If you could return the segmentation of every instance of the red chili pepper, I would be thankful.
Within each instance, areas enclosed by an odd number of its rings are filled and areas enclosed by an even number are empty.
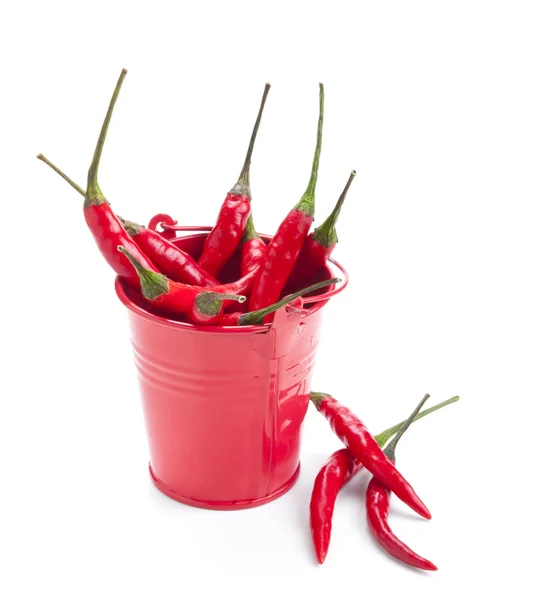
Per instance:
[[[264,322],[265,317],[282,307],[297,300],[301,299],[302,295],[309,293],[320,288],[340,282],[340,278],[333,278],[319,283],[314,284],[303,289],[297,292],[287,296],[278,302],[266,308],[251,312],[242,312],[223,314],[221,321],[221,325],[231,325],[236,326],[260,324]],[[298,305],[302,307],[302,300]]]
[[[373,475],[382,481],[396,496],[419,514],[425,518],[430,519],[432,515],[410,485],[392,463],[386,457],[378,444],[363,423],[346,407],[342,405],[330,395],[311,392],[310,399],[329,422],[332,429],[351,452],[363,465]]]
[[[367,520],[371,533],[375,539],[389,554],[410,566],[425,570],[437,570],[436,566],[428,560],[417,554],[399,539],[392,531],[388,523],[390,491],[374,476],[367,486],[366,498]],[[383,452],[391,462],[395,465],[395,449],[400,439],[416,417],[420,409],[429,396],[426,395]]]
[[[215,324],[220,320],[223,313],[223,302],[227,300],[244,301],[245,297],[231,294],[219,293],[217,291],[195,286],[190,286],[172,281],[160,273],[153,272],[145,267],[123,246],[118,246],[118,251],[127,257],[138,275],[140,282],[142,295],[154,306],[168,310],[187,319],[192,323],[203,325]]]
[[[307,236],[305,243],[295,267],[288,280],[286,287],[287,290],[296,289],[310,279],[321,269],[325,267],[338,241],[336,229],[336,223],[348,191],[357,172],[352,171],[343,191],[338,200],[332,212],[323,223]]]
[[[219,286],[219,282],[199,267],[193,258],[172,243],[158,232],[117,216],[124,229],[137,244],[140,249],[158,268],[161,272],[174,281],[202,287]],[[85,196],[84,190],[52,163],[40,154],[41,159],[66,180],[76,191]]]
[[[211,287],[220,285],[218,281],[201,268],[191,256],[166,239],[160,234],[143,226],[127,220],[121,219],[123,226],[139,247],[153,262],[163,274],[175,281],[201,287]]]
[[[249,178],[249,171],[255,142],[267,96],[270,88],[270,84],[266,84],[262,98],[261,104],[251,137],[245,161],[237,183],[226,196],[221,208],[215,225],[205,241],[203,252],[197,263],[212,276],[217,277],[220,272],[235,251],[241,240],[244,233],[245,226],[251,210],[251,194]]]
[[[117,246],[122,245],[136,257],[145,268],[152,272],[157,272],[156,268],[152,263],[140,250],[136,244],[124,229],[102,192],[98,184],[98,170],[102,152],[113,110],[127,71],[123,69],[116,85],[96,146],[92,162],[88,172],[88,179],[84,205],[84,217],[103,256],[118,275],[127,281],[133,287],[139,290],[139,279],[127,258],[117,251]],[[37,157],[53,168],[68,181],[65,175],[61,173],[41,154]],[[83,190],[69,181],[81,194]]]
[[[254,226],[252,214],[250,213],[246,224],[242,242],[242,250],[241,273],[242,276],[246,275],[260,266],[266,251],[267,246],[263,240],[256,231]]]
[[[335,503],[340,490],[358,473],[363,469],[362,463],[356,459],[348,449],[344,448],[332,454],[316,477],[312,493],[310,505],[310,525],[315,552],[319,563],[323,563],[327,554],[330,542],[332,526],[332,520]],[[387,429],[374,437],[380,447],[384,446],[392,436],[396,434],[407,421],[403,421]],[[447,400],[418,413],[415,417],[415,421],[444,407],[459,400],[459,396],[455,396]]]
[[[315,206],[315,195],[322,140],[323,115],[324,105],[324,87],[320,83],[320,103],[317,138],[311,176],[306,190],[301,199],[288,214],[280,225],[272,240],[267,247],[250,299],[250,307],[252,311],[261,309],[277,301],[297,261],[314,218]]]
[[[243,278],[253,272],[252,280],[255,280],[258,273],[257,270],[260,265],[266,250],[266,244],[256,231],[253,222],[254,221],[251,212],[247,221],[242,242],[241,275]],[[241,307],[237,307],[239,313],[243,313],[247,312],[249,308],[249,300],[247,300]],[[251,286],[244,291],[244,295],[248,295],[251,291]],[[226,312],[230,312],[233,307],[226,307]],[[252,287],[254,282],[252,281]]]
[[[257,269],[254,269],[247,274],[233,282],[225,284],[211,283],[216,280],[209,276],[208,282],[210,282],[198,287],[213,287],[216,293],[229,294],[239,296],[247,296],[251,291],[257,275]],[[79,193],[85,195],[81,187],[44,156],[40,154],[39,158],[47,164],[66,181]],[[160,235],[157,231],[148,230],[150,233],[149,240],[154,240],[158,247],[168,250],[170,243],[166,240],[159,239]],[[239,301],[226,300],[223,309],[230,308]],[[195,264],[192,258],[174,245],[174,247],[186,256]],[[140,289],[140,280],[137,278],[137,284],[133,285],[136,289]],[[130,223],[130,221],[125,221],[117,216],[118,222]],[[202,269],[197,265],[197,269],[202,273]],[[147,244],[151,246],[151,241]]]

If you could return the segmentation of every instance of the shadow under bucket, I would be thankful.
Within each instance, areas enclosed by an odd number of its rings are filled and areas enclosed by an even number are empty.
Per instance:
[[[299,474],[300,431],[307,407],[323,309],[329,298],[345,288],[349,276],[337,262],[330,261],[343,272],[343,282],[321,294],[304,298],[306,309],[283,308],[277,311],[271,324],[239,327],[199,326],[183,323],[152,314],[143,299],[118,278],[115,285],[118,296],[128,310],[131,339],[138,373],[150,454],[150,473],[156,487],[171,498],[198,507],[225,510],[258,506],[279,497],[293,486]],[[197,234],[170,240],[195,258],[199,255],[207,234]],[[317,281],[331,277],[331,271],[324,269]]]

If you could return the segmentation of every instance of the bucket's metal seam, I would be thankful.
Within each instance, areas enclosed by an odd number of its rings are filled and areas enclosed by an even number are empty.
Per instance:
[[[279,385],[280,362],[283,358],[274,358],[274,391],[272,401],[272,410],[267,411],[271,418],[271,441],[270,445],[268,477],[266,491],[266,495],[271,494],[272,481],[276,466],[276,462],[277,432],[278,419]],[[275,331],[275,355],[276,353],[276,329]]]

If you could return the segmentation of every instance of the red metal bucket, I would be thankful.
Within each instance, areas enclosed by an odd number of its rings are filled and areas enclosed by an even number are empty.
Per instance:
[[[155,315],[147,310],[144,301],[120,280],[116,279],[116,292],[128,310],[131,339],[138,373],[150,454],[150,473],[156,487],[171,498],[198,507],[227,510],[258,506],[279,497],[293,486],[299,474],[300,429],[307,409],[313,366],[319,339],[322,310],[329,298],[345,288],[349,275],[334,261],[330,261],[343,272],[343,283],[325,293],[303,299],[310,306],[301,310],[289,308],[276,311],[272,324],[240,327],[198,326],[182,323]],[[195,257],[202,249],[206,233],[171,240]]]

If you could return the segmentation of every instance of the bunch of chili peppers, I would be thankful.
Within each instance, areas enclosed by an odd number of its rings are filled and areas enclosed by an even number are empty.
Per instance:
[[[116,214],[99,186],[98,173],[102,153],[113,111],[126,74],[123,68],[116,85],[102,126],[88,173],[86,189],[80,187],[42,154],[37,156],[69,183],[84,198],[83,211],[85,220],[101,253],[117,275],[138,297],[144,307],[163,316],[198,325],[245,326],[269,322],[274,312],[287,305],[296,311],[313,298],[303,298],[321,288],[335,285],[340,279],[323,276],[329,274],[326,264],[338,242],[336,224],[342,207],[355,175],[353,170],[331,213],[320,226],[310,231],[315,212],[315,196],[321,151],[324,108],[324,88],[319,85],[319,112],[316,143],[309,182],[301,198],[288,213],[270,240],[263,240],[254,227],[250,181],[250,168],[254,147],[270,86],[266,84],[243,166],[238,179],[221,204],[216,223],[204,241],[200,255],[196,256],[183,251],[177,244],[175,229],[177,222],[168,215],[159,214],[145,227]],[[366,494],[367,518],[372,536],[391,555],[412,566],[427,570],[437,569],[432,563],[418,555],[396,537],[387,523],[390,491],[424,518],[431,518],[429,511],[408,482],[395,467],[395,448],[400,438],[412,422],[457,400],[457,396],[424,411],[420,411],[427,395],[408,419],[374,437],[353,413],[328,394],[311,393],[309,398],[329,422],[333,430],[346,446],[332,455],[316,477],[310,507],[310,522],[317,559],[321,564],[325,559],[330,541],[334,504],[340,491],[360,470],[367,469],[372,475]],[[227,281],[234,270],[239,272],[238,279]],[[382,450],[393,435],[393,440]]]
[[[460,399],[457,395],[426,410],[421,410],[429,395],[425,395],[411,415],[405,420],[377,435],[373,436],[362,422],[352,411],[328,394],[311,392],[310,399],[317,409],[328,421],[332,429],[344,444],[344,448],[333,453],[316,477],[310,503],[310,524],[314,548],[318,562],[323,564],[328,551],[331,535],[333,512],[338,493],[354,476],[365,468],[372,476],[367,488],[365,501],[370,532],[377,542],[391,555],[408,565],[424,570],[438,570],[435,565],[415,552],[395,536],[388,523],[390,491],[422,517],[431,520],[431,514],[412,487],[396,468],[395,452],[398,441],[413,422]],[[393,436],[393,438],[383,452],[382,449]]]
[[[337,242],[336,225],[340,210],[355,175],[353,170],[340,197],[328,218],[311,233],[315,209],[315,195],[321,150],[324,107],[324,91],[322,83],[319,88],[319,113],[316,144],[309,183],[301,198],[288,213],[269,243],[256,232],[252,212],[252,199],[250,183],[250,169],[254,148],[270,86],[266,84],[242,169],[237,181],[227,194],[220,207],[216,223],[206,238],[199,255],[191,255],[180,248],[172,229],[157,231],[158,224],[168,227],[177,224],[169,215],[159,215],[146,227],[117,215],[99,186],[98,173],[102,153],[113,111],[126,74],[123,68],[113,93],[88,172],[87,185],[84,190],[41,154],[37,156],[66,180],[84,199],[83,210],[85,220],[101,253],[120,279],[137,294],[140,302],[146,309],[159,315],[197,325],[243,326],[270,322],[276,310],[288,304],[291,310],[299,310],[303,304],[312,302],[312,293],[321,288],[332,287],[341,280],[331,277],[327,268],[327,262]],[[229,275],[234,272],[240,273],[237,280]]]

